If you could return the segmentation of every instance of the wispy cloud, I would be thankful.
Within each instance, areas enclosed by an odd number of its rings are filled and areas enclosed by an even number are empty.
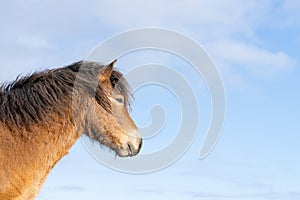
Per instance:
[[[231,73],[232,82],[240,83],[244,76],[236,72],[233,67],[243,67],[251,73],[264,76],[271,74],[275,75],[292,69],[297,61],[281,49],[275,50],[270,50],[261,45],[257,31],[272,22],[272,12],[276,11],[284,16],[288,12],[296,14],[295,7],[300,7],[298,2],[291,0],[287,0],[282,3],[275,4],[270,1],[261,1],[257,0],[251,1],[228,0],[217,2],[207,0],[199,1],[190,0],[186,1],[165,1],[155,0],[148,2],[133,0],[129,2],[104,0],[100,1],[90,0],[83,4],[79,1],[47,2],[40,3],[35,1],[27,1],[26,5],[18,0],[4,3],[0,9],[5,18],[0,19],[0,22],[4,27],[0,34],[0,53],[3,64],[9,68],[16,66],[23,66],[27,67],[24,71],[28,70],[29,66],[45,64],[57,64],[71,60],[79,56],[84,57],[83,53],[87,53],[99,42],[109,36],[108,34],[142,26],[156,26],[174,29],[190,35],[205,46],[223,69],[228,69]],[[18,10],[17,14],[12,14],[11,10]],[[289,17],[289,22],[294,18]]]
[[[263,29],[270,24],[273,26],[281,27],[283,22],[277,21],[273,19],[273,12],[283,13],[284,16],[295,4],[298,6],[297,2],[287,0],[282,3],[276,3],[269,1],[248,1],[228,0],[220,2],[213,2],[208,0],[200,1],[189,0],[184,2],[180,1],[163,1],[155,0],[147,3],[133,0],[128,7],[127,2],[118,3],[121,5],[116,7],[114,1],[108,1],[104,4],[109,8],[100,13],[99,17],[112,27],[121,30],[125,28],[132,28],[140,26],[158,26],[176,29],[188,34],[195,38],[207,48],[220,67],[231,72],[224,72],[224,74],[229,74],[231,79],[235,82],[239,84],[243,81],[243,74],[239,74],[239,71],[231,68],[241,68],[254,76],[267,77],[271,77],[293,69],[298,61],[282,49],[269,49],[263,46],[261,40],[257,31]]]
[[[219,41],[209,46],[215,58],[219,60],[224,63],[229,64],[227,65],[233,64],[243,68],[249,72],[259,76],[272,76],[283,71],[289,71],[293,69],[296,64],[296,60],[290,57],[285,53],[281,51],[276,52],[272,52],[262,48],[250,43],[233,41]]]

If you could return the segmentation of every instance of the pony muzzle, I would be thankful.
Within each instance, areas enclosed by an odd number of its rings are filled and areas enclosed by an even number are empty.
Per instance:
[[[137,132],[134,134],[128,135],[127,138],[128,140],[124,143],[122,147],[117,150],[116,153],[121,157],[131,157],[136,155],[140,152],[142,145],[142,139],[139,133]]]

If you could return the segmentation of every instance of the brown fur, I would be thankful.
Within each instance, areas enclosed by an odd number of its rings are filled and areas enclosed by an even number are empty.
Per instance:
[[[28,127],[31,123],[44,121],[48,119],[47,111],[63,114],[64,113],[60,106],[71,100],[75,79],[76,81],[76,88],[84,90],[83,92],[95,97],[99,104],[107,111],[111,110],[109,101],[104,91],[103,85],[99,84],[96,88],[96,93],[93,87],[102,71],[99,64],[91,62],[78,62],[63,68],[55,69],[33,74],[27,77],[17,78],[14,82],[4,85],[0,89],[0,120],[5,124],[20,128],[26,126]],[[114,70],[111,75],[110,79],[113,86],[117,85],[120,90],[125,97],[126,105],[129,105],[130,96],[130,91],[127,83],[120,72]]]
[[[126,81],[120,72],[112,69],[114,63],[106,66],[91,62],[78,62],[69,66],[37,73],[18,79],[11,83],[2,85],[0,92],[0,200],[17,199],[34,199],[50,171],[61,158],[68,153],[69,149],[84,132],[91,138],[111,148],[120,156],[132,156],[137,154],[141,147],[141,138],[135,125],[129,115],[127,110],[131,96]],[[125,103],[117,103],[118,98],[123,98]],[[127,133],[135,133],[134,137]]]

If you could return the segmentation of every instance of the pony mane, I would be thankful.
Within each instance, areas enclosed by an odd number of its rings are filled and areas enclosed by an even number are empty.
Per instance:
[[[27,127],[32,123],[41,122],[47,119],[51,113],[65,114],[61,106],[72,101],[72,94],[74,90],[74,86],[82,92],[95,98],[99,104],[103,107],[106,112],[111,112],[111,105],[106,92],[103,86],[99,84],[95,86],[95,83],[98,83],[98,78],[104,65],[94,62],[80,61],[72,64],[66,67],[36,72],[28,76],[20,77],[20,76],[14,81],[0,86],[0,121],[10,127],[19,127],[17,128]],[[124,97],[127,108],[130,107],[131,92],[128,84],[122,73],[113,69],[110,79],[113,88],[117,87],[118,89]]]

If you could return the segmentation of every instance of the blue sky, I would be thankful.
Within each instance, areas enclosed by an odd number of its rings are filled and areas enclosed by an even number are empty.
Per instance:
[[[201,112],[201,124],[197,138],[189,150],[174,164],[158,172],[147,174],[135,175],[117,172],[104,166],[90,156],[79,141],[74,145],[69,154],[61,160],[50,174],[37,199],[155,199],[256,199],[285,199],[292,200],[300,198],[300,181],[299,137],[300,93],[299,87],[300,81],[299,59],[300,31],[299,18],[300,2],[295,0],[253,1],[232,0],[214,1],[205,0],[169,1],[154,0],[150,1],[103,1],[89,0],[84,2],[76,0],[71,1],[49,2],[12,0],[1,4],[0,58],[2,62],[1,67],[0,81],[13,80],[17,75],[47,68],[61,66],[85,58],[94,47],[107,38],[120,32],[139,27],[158,27],[176,30],[194,39],[205,48],[218,67],[225,84],[227,99],[225,126],[221,137],[214,151],[205,160],[199,160],[199,151],[209,119],[209,95],[203,83],[195,83],[198,97],[201,101],[199,105]],[[149,119],[148,112],[149,105],[159,100],[165,102],[172,98],[170,94],[161,92],[159,98],[153,98],[153,93],[162,88],[146,88],[146,92],[137,92],[132,115],[140,126],[146,125]],[[142,54],[137,53],[121,59],[117,66],[121,71],[126,72],[129,63],[149,62],[155,60],[171,65],[180,71],[184,63],[174,58],[171,63],[166,56],[156,52],[147,51]],[[167,144],[172,135],[166,137],[157,137],[146,140],[142,152],[154,150],[160,145]],[[166,126],[169,135],[176,126],[177,117],[169,117]],[[167,111],[175,109],[176,102],[166,106],[167,116],[173,116]],[[191,71],[184,71],[188,77],[193,76]],[[145,99],[149,100],[146,105]]]

